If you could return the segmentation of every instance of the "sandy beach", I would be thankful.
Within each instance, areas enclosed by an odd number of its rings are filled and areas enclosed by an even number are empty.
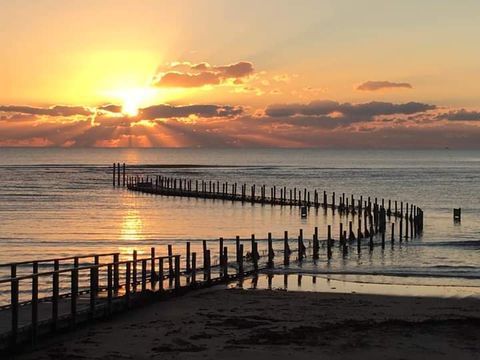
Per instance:
[[[480,348],[480,300],[473,298],[398,297],[392,296],[279,291],[275,290],[246,290],[217,287],[193,292],[184,296],[157,303],[116,316],[111,319],[96,323],[45,341],[33,351],[29,349],[15,359],[274,359],[310,359],[315,358],[348,359],[478,359]]]

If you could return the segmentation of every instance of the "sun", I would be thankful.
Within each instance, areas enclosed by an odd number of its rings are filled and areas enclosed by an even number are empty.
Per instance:
[[[157,94],[156,90],[152,88],[133,88],[129,89],[120,90],[119,93],[122,103],[122,113],[128,116],[134,117],[138,115],[141,108],[147,106]]]
[[[123,102],[122,109],[122,113],[128,116],[134,117],[138,115],[140,107],[140,104],[137,98],[125,98]]]
[[[150,87],[137,87],[133,88],[129,88],[117,89],[104,92],[111,100],[114,103],[119,103],[122,107],[122,114],[126,116],[132,117],[136,117],[140,113],[140,109],[151,105],[159,99],[159,93],[157,89]]]
[[[132,117],[136,117],[141,113],[140,109],[157,104],[163,104],[174,99],[177,99],[183,95],[184,95],[184,91],[180,91],[177,89],[161,89],[149,86],[142,87],[120,88],[106,91],[103,92],[110,102],[121,105],[122,109],[121,113],[125,116]]]

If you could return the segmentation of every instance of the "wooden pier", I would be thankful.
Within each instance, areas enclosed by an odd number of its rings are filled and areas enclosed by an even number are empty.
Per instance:
[[[158,175],[153,177],[149,176],[127,176],[126,171],[126,164],[113,164],[113,185],[126,187],[128,190],[157,195],[210,199],[267,205],[298,207],[302,208],[329,209],[337,211],[341,214],[359,216],[359,227],[363,216],[365,225],[364,230],[368,233],[372,231],[367,226],[367,220],[376,233],[385,232],[387,224],[387,218],[399,219],[405,226],[404,230],[405,238],[417,236],[422,233],[424,216],[421,208],[413,204],[409,204],[402,201],[380,199],[362,196],[355,198],[353,194],[347,197],[345,193],[338,195],[334,192],[330,195],[325,191],[311,190],[304,188],[291,188],[276,186],[271,187],[233,183],[182,178],[175,178]],[[120,176],[121,171],[123,180],[121,185]]]
[[[327,225],[324,229],[314,228],[312,236],[306,236],[302,228],[296,236],[290,236],[286,230],[281,238],[276,238],[269,232],[265,238],[259,238],[253,234],[247,239],[236,238],[202,241],[201,252],[192,251],[191,242],[185,241],[185,250],[174,255],[172,246],[167,244],[167,256],[156,256],[158,248],[152,247],[149,256],[138,257],[137,250],[128,255],[118,253],[96,254],[1,264],[0,286],[8,286],[8,301],[0,306],[0,351],[13,351],[25,343],[34,345],[44,336],[75,328],[78,324],[109,316],[115,313],[207,286],[238,280],[262,271],[288,267],[293,261],[299,264],[310,259],[315,263],[333,261],[335,246],[343,258],[355,252],[360,256],[362,250],[372,252],[377,246],[384,252],[386,242],[402,242],[420,235],[423,230],[423,211],[415,205],[395,201],[347,197],[343,194],[337,198],[334,192],[330,197],[326,192],[260,186],[240,184],[238,190],[236,183],[230,184],[225,182],[172,178],[161,176],[141,178],[126,175],[126,165],[114,164],[113,185],[144,193],[161,195],[237,201],[276,206],[289,206],[322,208],[357,217],[357,230],[353,229],[353,222],[341,223],[337,238],[332,237],[332,225]],[[397,220],[387,227],[387,222],[392,216]]]

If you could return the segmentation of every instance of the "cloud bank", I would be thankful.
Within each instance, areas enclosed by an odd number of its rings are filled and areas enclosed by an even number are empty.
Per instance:
[[[411,89],[413,88],[411,84],[407,83],[399,83],[387,81],[368,81],[361,84],[357,87],[357,90],[364,91],[375,91],[387,89],[403,88],[404,89]]]
[[[138,116],[129,116],[119,113],[121,109],[117,104],[108,104],[94,108],[82,106],[67,106],[37,107],[5,105],[0,107],[0,146],[54,146],[77,147],[103,146],[174,147],[309,147],[332,148],[420,148],[443,147],[480,148],[480,112],[466,109],[443,109],[431,104],[415,102],[397,103],[384,102],[346,103],[329,100],[319,100],[310,103],[274,104],[249,112],[242,106],[213,104],[197,104],[181,105],[159,104],[140,109]]]

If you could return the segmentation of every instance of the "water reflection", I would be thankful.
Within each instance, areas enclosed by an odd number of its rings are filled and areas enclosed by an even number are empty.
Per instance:
[[[123,218],[122,222],[121,235],[121,240],[133,241],[137,240],[141,240],[145,239],[143,232],[143,223],[141,218],[140,218],[138,210],[134,209],[129,209],[126,214]]]
[[[324,276],[299,274],[270,274],[259,274],[250,278],[242,279],[235,284],[228,285],[231,287],[240,288],[248,290],[270,290],[312,292],[327,293],[352,293],[403,296],[447,297],[475,297],[480,298],[480,286],[472,286],[415,285],[362,282],[346,279],[342,280]],[[296,282],[289,281],[290,277],[297,280]]]

